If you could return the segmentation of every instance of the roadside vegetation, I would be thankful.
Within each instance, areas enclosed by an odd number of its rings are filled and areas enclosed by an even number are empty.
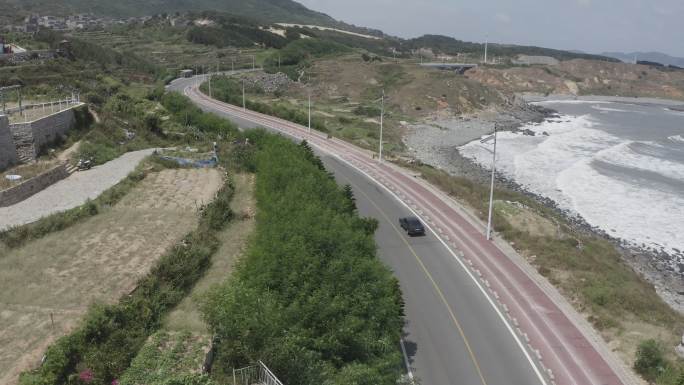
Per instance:
[[[298,146],[285,138],[256,132],[250,136],[250,142],[256,143],[256,155],[246,158],[245,168],[256,168],[257,227],[247,251],[230,279],[213,290],[206,298],[203,307],[208,322],[219,341],[214,372],[219,382],[222,374],[228,379],[233,367],[244,367],[261,358],[285,384],[396,384],[403,368],[399,343],[403,319],[403,306],[398,282],[377,258],[373,234],[378,223],[358,216],[350,196],[337,186],[307,145]]]
[[[308,125],[308,114],[299,109],[284,103],[270,104],[263,102],[254,100],[250,98],[245,100],[245,104],[248,109],[283,119],[302,125]],[[238,79],[226,76],[216,76],[212,78],[212,93],[213,97],[224,102],[238,106],[243,106],[242,91],[242,85]],[[323,132],[328,131],[323,120],[319,117],[312,117],[311,125],[313,129]],[[202,85],[202,91],[208,94],[208,84]],[[259,93],[260,89],[251,88],[249,91]]]
[[[494,229],[547,278],[600,333],[626,363],[633,363],[635,370],[647,380],[659,385],[681,385],[684,378],[684,362],[675,356],[674,347],[679,343],[684,324],[684,317],[666,304],[658,295],[653,287],[628,266],[610,241],[575,230],[558,214],[523,194],[506,189],[496,189],[495,194]],[[464,178],[454,177],[426,165],[406,165],[421,173],[423,178],[473,209],[474,214],[486,221],[489,198],[489,187]]]

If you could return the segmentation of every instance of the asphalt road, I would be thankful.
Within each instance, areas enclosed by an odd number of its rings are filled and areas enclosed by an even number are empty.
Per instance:
[[[424,237],[408,237],[398,225],[398,218],[412,214],[407,208],[374,182],[335,158],[323,155],[323,160],[328,170],[333,171],[340,184],[349,184],[353,187],[360,215],[376,218],[380,223],[376,236],[380,257],[391,269],[400,282],[405,302],[406,320],[404,343],[413,374],[425,385],[467,384],[506,385],[526,385],[541,384],[524,355],[473,281],[438,239],[430,231]]]
[[[292,123],[215,101],[198,92],[194,79],[179,79],[168,87],[187,95],[204,110],[213,112],[232,120],[243,128],[264,127],[300,140],[306,138],[342,184],[350,183],[354,189],[361,214],[376,218],[381,222],[376,238],[381,258],[394,272],[401,283],[406,303],[405,349],[411,373],[425,385],[465,384],[500,385],[619,385],[628,383],[626,371],[600,340],[556,291],[537,278],[534,271],[500,240],[493,243],[483,237],[481,225],[440,192],[399,167],[372,159],[371,153],[340,140],[334,139]],[[414,212],[430,226],[426,237],[409,238],[398,227],[398,218]]]

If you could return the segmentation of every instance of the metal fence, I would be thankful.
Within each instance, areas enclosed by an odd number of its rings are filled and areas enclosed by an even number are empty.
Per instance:
[[[283,385],[281,382],[262,361],[258,361],[258,364],[244,368],[233,370],[233,381],[234,385]]]

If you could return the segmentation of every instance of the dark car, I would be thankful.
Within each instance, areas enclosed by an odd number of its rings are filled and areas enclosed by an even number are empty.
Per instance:
[[[418,218],[414,217],[406,217],[401,219],[400,217],[399,222],[402,228],[407,232],[409,236],[425,235],[425,229],[423,225]]]

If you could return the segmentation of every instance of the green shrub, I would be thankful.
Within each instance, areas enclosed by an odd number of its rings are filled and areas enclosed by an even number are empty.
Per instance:
[[[387,268],[377,259],[373,231],[377,226],[377,221],[367,221],[357,216],[351,189],[340,189],[305,142],[299,146],[282,137],[260,133],[260,139],[252,145],[256,150],[256,195],[258,208],[257,227],[246,254],[231,279],[210,293],[201,307],[214,333],[220,338],[216,370],[227,374],[232,366],[245,365],[263,359],[284,383],[291,385],[320,383],[335,384],[395,384],[401,373],[402,363],[399,344],[403,322],[403,304],[398,283]]]
[[[651,381],[655,380],[658,376],[665,368],[665,360],[663,356],[663,349],[657,341],[651,339],[642,342],[638,347],[636,354],[636,359],[634,365],[634,369],[646,379]]]

